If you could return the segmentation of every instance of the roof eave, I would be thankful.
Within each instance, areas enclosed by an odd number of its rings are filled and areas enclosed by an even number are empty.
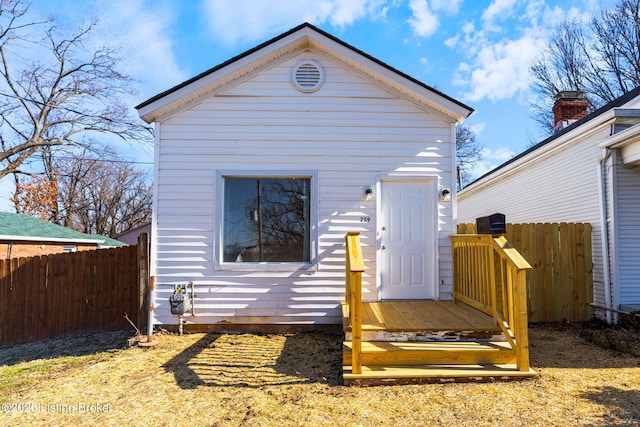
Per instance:
[[[458,194],[464,195],[467,190],[471,191],[476,188],[481,187],[498,178],[510,171],[527,162],[534,152],[536,158],[542,153],[548,152],[551,146],[556,147],[564,141],[575,137],[576,133],[580,134],[585,132],[585,126],[589,126],[589,129],[594,129],[605,124],[609,124],[615,122],[617,118],[622,118],[637,117],[633,111],[640,111],[637,109],[631,109],[622,107],[640,95],[640,87],[637,87],[613,101],[600,108],[555,134],[545,139],[481,176],[460,190]]]
[[[401,92],[411,91],[416,99],[430,108],[437,110],[459,123],[474,112],[472,108],[399,71],[310,24],[305,23],[283,34],[239,55],[147,100],[136,107],[141,118],[147,122],[151,123],[229,83],[256,71],[275,59],[304,48],[312,48],[324,51],[335,58],[366,73]],[[361,57],[359,64],[348,61],[349,53],[355,53]]]
[[[99,245],[105,242],[104,240],[90,239],[70,238],[48,237],[32,236],[10,235],[0,235],[0,241],[6,240],[7,241],[25,241],[42,242],[65,243],[75,243],[92,244]]]
[[[606,148],[611,149],[620,148],[630,144],[638,142],[640,139],[640,123],[639,123],[609,137],[598,145],[602,148]]]
[[[528,163],[534,159],[538,159],[547,153],[555,150],[579,136],[583,137],[595,130],[608,125],[615,121],[616,116],[615,109],[610,109],[587,121],[560,134],[551,136],[521,153],[490,171],[485,174],[463,188],[458,194],[463,195],[476,189],[488,185],[492,182],[517,169]],[[589,125],[588,129],[584,128]]]

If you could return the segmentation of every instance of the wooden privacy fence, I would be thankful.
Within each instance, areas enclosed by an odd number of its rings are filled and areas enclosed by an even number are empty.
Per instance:
[[[148,238],[143,234],[136,245],[111,249],[105,249],[23,258],[0,260],[0,344],[8,344],[33,341],[90,332],[133,328],[125,316],[139,328],[146,324],[147,314],[147,291],[149,280]]]
[[[593,309],[591,305],[593,298],[592,249],[591,242],[591,225],[587,223],[535,223],[531,224],[508,224],[505,237],[523,256],[534,268],[527,273],[529,322],[582,321],[590,320],[593,316]],[[457,234],[476,234],[475,224],[458,224]]]

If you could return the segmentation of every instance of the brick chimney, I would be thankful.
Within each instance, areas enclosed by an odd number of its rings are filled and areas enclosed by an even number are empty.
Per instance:
[[[588,101],[583,91],[561,91],[555,96],[556,100],[552,109],[554,116],[554,133],[585,117],[587,113]]]

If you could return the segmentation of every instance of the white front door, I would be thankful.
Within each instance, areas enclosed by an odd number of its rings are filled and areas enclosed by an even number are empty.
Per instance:
[[[380,216],[378,226],[379,237],[380,281],[380,294],[382,300],[415,299],[433,299],[436,295],[436,237],[437,227],[435,205],[435,187],[434,180],[412,181],[381,181]]]

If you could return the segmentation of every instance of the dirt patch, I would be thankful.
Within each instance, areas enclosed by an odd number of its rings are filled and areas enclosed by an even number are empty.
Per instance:
[[[160,334],[155,348],[126,348],[127,334],[112,333],[0,348],[0,399],[4,412],[0,416],[0,425],[175,425],[248,426],[376,426],[453,425],[640,426],[640,357],[597,346],[585,337],[583,325],[532,325],[530,332],[531,363],[541,375],[534,380],[508,383],[413,385],[358,388],[341,386],[341,340],[339,336],[316,333],[276,335]]]
[[[580,333],[584,338],[605,349],[611,349],[640,357],[640,317],[633,315],[621,315],[615,327],[610,326],[604,322],[597,320],[585,323],[580,325],[581,329]]]

